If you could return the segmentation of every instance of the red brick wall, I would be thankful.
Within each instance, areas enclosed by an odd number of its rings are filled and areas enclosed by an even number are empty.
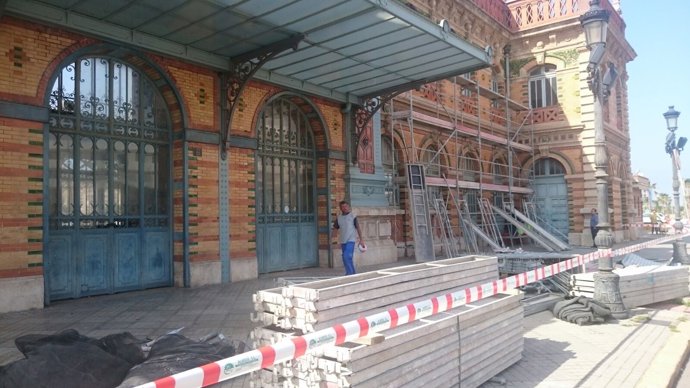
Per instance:
[[[256,259],[256,222],[255,199],[255,150],[240,148],[231,148],[228,156],[229,170],[229,185],[228,189],[230,200],[230,256],[232,260]]]
[[[124,55],[121,60],[136,67],[156,83],[167,103],[176,137],[171,146],[173,174],[173,230],[177,236],[182,234],[186,219],[189,227],[189,257],[192,262],[219,261],[218,174],[219,148],[216,144],[187,143],[188,170],[184,171],[185,145],[178,135],[187,128],[220,134],[220,105],[225,102],[218,76],[213,70],[151,53],[138,54],[131,52]],[[0,198],[2,230],[0,234],[0,277],[42,273],[42,226],[43,124],[0,118]],[[5,16],[0,19],[0,100],[43,107],[50,80],[66,58],[77,53],[95,52],[109,54],[114,46],[57,28],[42,26]],[[229,154],[230,232],[232,260],[256,260],[254,149],[231,148]],[[317,150],[344,150],[343,117],[338,103],[314,97],[298,97],[294,100],[304,110],[319,113],[312,122]],[[230,134],[254,139],[257,115],[264,103],[282,89],[253,80],[247,86],[238,103]],[[345,161],[321,159],[317,163],[317,189],[325,189],[330,185],[331,197],[318,196],[318,226],[326,226],[329,211],[336,212],[338,201],[345,197]],[[173,260],[180,262],[184,259],[183,241],[173,241]],[[328,235],[319,236],[319,247],[329,246]],[[189,193],[182,191],[185,174],[188,179]],[[187,199],[190,213],[185,219],[183,204]]]
[[[217,145],[191,143],[188,147],[189,175],[189,189],[188,193],[189,201],[189,222],[190,262],[205,261],[219,261],[219,209],[218,170],[219,150]]]
[[[43,187],[42,168],[42,153],[43,137],[40,123],[9,119],[0,117],[0,278],[38,275],[42,274],[42,191]]]

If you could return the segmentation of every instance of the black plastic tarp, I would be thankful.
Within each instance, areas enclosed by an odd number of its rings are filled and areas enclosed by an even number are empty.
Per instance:
[[[195,341],[178,334],[167,334],[152,341],[147,339],[138,339],[128,332],[114,334],[98,339],[81,335],[75,330],[70,329],[52,335],[32,334],[19,337],[15,340],[15,344],[25,358],[0,367],[0,388],[52,388],[56,387],[85,388],[102,388],[131,387],[151,381],[231,356],[235,354],[235,348],[221,335],[208,336],[203,340]]]

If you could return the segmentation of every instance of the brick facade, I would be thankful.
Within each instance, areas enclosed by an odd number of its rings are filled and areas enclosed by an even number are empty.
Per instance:
[[[37,285],[43,285],[45,257],[44,176],[48,167],[44,155],[44,137],[47,132],[47,97],[58,70],[81,55],[112,56],[144,73],[156,85],[170,113],[172,137],[170,145],[171,181],[171,259],[174,272],[172,284],[194,286],[221,282],[225,275],[231,282],[258,276],[256,193],[256,127],[261,108],[275,98],[287,98],[307,116],[315,138],[316,193],[319,261],[324,266],[338,249],[335,237],[329,232],[331,219],[338,213],[338,201],[349,197],[350,161],[346,161],[346,115],[340,102],[254,80],[249,81],[239,98],[229,130],[229,147],[225,161],[220,155],[223,138],[222,108],[227,103],[218,71],[140,49],[135,50],[62,29],[5,16],[0,18],[0,226],[0,280],[34,276]],[[506,125],[508,117],[517,123],[528,117],[529,130],[523,129],[518,142],[533,147],[533,152],[516,152],[517,178],[526,180],[535,161],[552,157],[564,165],[568,199],[568,220],[571,243],[580,244],[587,233],[585,211],[596,203],[594,176],[594,135],[590,93],[586,84],[587,52],[584,48],[582,30],[576,23],[550,30],[532,30],[529,39],[501,24],[495,17],[471,4],[446,0],[436,2],[412,1],[418,11],[434,21],[447,18],[457,35],[480,47],[491,46],[496,54],[491,67],[470,74],[472,85],[460,80],[437,81],[402,94],[382,110],[382,133],[394,143],[399,162],[398,176],[405,177],[405,163],[419,161],[426,146],[440,148],[440,172],[450,179],[458,178],[458,157],[477,157],[483,185],[495,184],[492,162],[508,158],[505,148],[467,135],[459,141],[443,143],[452,129],[427,122],[415,121],[410,129],[405,121],[392,119],[390,115],[409,108],[412,99],[417,113],[503,138],[512,135]],[[627,126],[627,97],[625,63],[633,58],[623,43],[612,46],[623,80],[607,105],[606,126],[612,163],[609,175],[621,177],[611,181],[612,224],[618,240],[631,237],[626,228],[633,201]],[[498,93],[505,93],[502,47],[512,44],[510,98],[521,105],[529,105],[529,72],[538,66],[551,63],[557,67],[558,105],[529,111],[506,111],[504,103],[485,96],[478,99],[472,87],[492,88],[498,79]],[[414,243],[406,184],[399,181],[401,202],[397,213],[381,216],[381,220],[391,224],[390,233],[402,257]],[[222,163],[227,163],[228,215],[223,220],[219,186]],[[361,160],[358,173],[380,174],[374,163],[374,153]],[[229,251],[219,252],[223,241],[229,241]],[[219,235],[225,221],[228,225],[228,236]],[[485,199],[498,194],[484,189]],[[225,264],[231,274],[219,274]],[[226,252],[230,262],[223,263]],[[31,117],[37,111],[40,118]]]

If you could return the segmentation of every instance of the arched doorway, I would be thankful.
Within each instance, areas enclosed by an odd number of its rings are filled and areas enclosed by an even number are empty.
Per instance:
[[[264,273],[309,267],[318,265],[317,237],[317,225],[315,191],[316,158],[314,136],[308,117],[294,102],[285,97],[279,97],[267,103],[262,110],[257,121],[258,148],[257,152],[256,173],[257,254],[260,273]]]
[[[537,209],[539,216],[564,235],[568,237],[569,227],[569,210],[567,188],[565,177],[565,168],[560,162],[552,158],[544,158],[536,161],[533,168],[534,180],[533,187]]]
[[[90,56],[80,58],[60,69],[53,84],[49,100],[50,118],[47,138],[48,160],[47,206],[46,297],[47,301],[172,285],[171,256],[170,146],[171,138],[171,120],[166,105],[154,83],[133,67],[116,59]]]

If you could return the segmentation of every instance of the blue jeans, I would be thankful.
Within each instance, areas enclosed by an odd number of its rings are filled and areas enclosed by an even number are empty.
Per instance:
[[[341,244],[342,252],[342,258],[346,273],[346,275],[351,275],[356,273],[353,261],[354,250],[355,246],[355,242],[351,241],[346,243]]]

